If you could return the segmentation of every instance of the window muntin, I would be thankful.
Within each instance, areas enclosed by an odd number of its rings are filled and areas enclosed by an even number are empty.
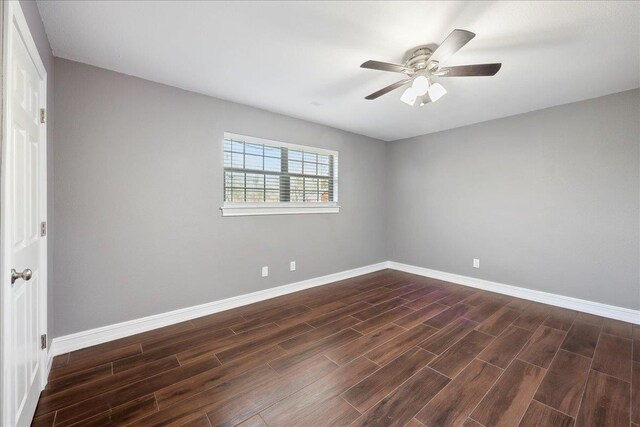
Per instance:
[[[333,151],[284,143],[239,135],[224,133],[224,198],[225,206],[259,205],[288,207],[293,205],[302,206],[337,206],[337,177],[338,153]]]

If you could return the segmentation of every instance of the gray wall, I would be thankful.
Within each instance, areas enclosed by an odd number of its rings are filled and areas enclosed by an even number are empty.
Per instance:
[[[389,144],[389,169],[388,247],[390,260],[633,309],[640,309],[640,89],[395,142]],[[480,269],[472,268],[472,258],[480,258]]]
[[[55,207],[54,273],[56,281],[54,337],[225,298],[387,260],[385,241],[381,238],[385,225],[384,193],[386,144],[381,141],[173,88],[91,66],[56,58],[55,92],[57,121],[54,129]],[[219,209],[223,201],[222,138],[227,131],[340,151],[339,168],[341,213],[334,214],[222,218]],[[270,266],[270,277],[260,278],[262,265]],[[291,259],[297,261],[297,272],[287,271]]]
[[[20,0],[20,4],[22,8],[29,29],[34,39],[41,58],[47,71],[47,139],[48,149],[47,180],[49,184],[48,189],[48,253],[49,257],[48,272],[48,327],[49,331],[53,330],[54,315],[53,312],[53,304],[55,292],[54,268],[53,267],[54,257],[53,251],[54,227],[52,227],[54,211],[53,207],[54,195],[54,189],[52,184],[54,175],[53,160],[53,150],[54,144],[53,137],[54,115],[54,59],[52,52],[37,5],[35,1],[30,1]],[[49,332],[49,342],[52,337],[51,332]]]

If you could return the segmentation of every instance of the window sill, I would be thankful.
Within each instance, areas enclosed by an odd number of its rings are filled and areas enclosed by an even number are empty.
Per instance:
[[[220,208],[222,212],[222,217],[241,216],[273,215],[308,214],[339,213],[340,206],[336,204],[322,204],[311,206],[306,204],[302,205],[292,204],[272,204],[271,206],[262,204],[227,204]]]

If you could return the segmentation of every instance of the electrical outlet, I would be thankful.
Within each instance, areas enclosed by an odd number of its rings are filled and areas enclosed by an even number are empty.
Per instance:
[[[268,266],[263,266],[262,269],[262,277],[267,277],[269,272],[268,270]]]
[[[296,263],[295,261],[291,261],[290,264],[290,271],[295,271],[296,269]]]
[[[473,259],[473,267],[476,268],[480,268],[480,260],[478,259]]]

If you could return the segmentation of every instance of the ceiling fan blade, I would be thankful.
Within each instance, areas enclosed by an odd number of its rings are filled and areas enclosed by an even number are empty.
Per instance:
[[[500,70],[502,63],[492,63],[490,64],[481,64],[446,67],[440,68],[434,75],[442,77],[450,77],[473,76],[493,76]]]
[[[401,65],[394,64],[377,61],[370,60],[363,63],[360,67],[369,69],[394,72],[403,73],[411,70]]]
[[[412,79],[406,79],[399,81],[390,85],[371,94],[365,97],[365,99],[369,100],[373,100],[400,87],[405,84],[409,83]]]
[[[475,34],[469,31],[458,29],[454,29],[449,35],[435,51],[430,58],[429,61],[436,61],[439,63],[445,62],[448,58],[459,50],[475,37]]]

